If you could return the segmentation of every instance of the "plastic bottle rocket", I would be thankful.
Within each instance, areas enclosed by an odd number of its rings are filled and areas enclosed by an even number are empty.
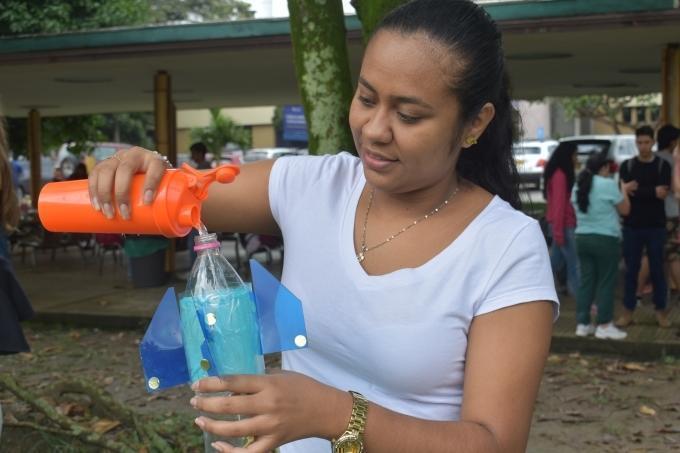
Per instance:
[[[222,254],[216,235],[203,232],[195,238],[196,259],[189,276],[185,293],[180,298],[179,307],[183,338],[185,345],[197,345],[204,344],[208,348],[185,347],[186,360],[192,382],[209,376],[208,371],[212,369],[218,375],[251,374],[263,374],[265,369],[264,360],[261,350],[256,307],[251,291]],[[245,446],[248,442],[247,438],[220,439],[209,433],[204,433],[206,452],[212,452],[211,443],[217,440],[222,440],[236,446]],[[205,414],[212,418],[223,418],[213,414]],[[232,416],[225,419],[231,420],[240,418]],[[204,394],[207,398],[215,394]]]
[[[213,182],[228,183],[233,181],[240,171],[238,166],[224,165],[214,169],[199,171],[184,163],[180,169],[170,169],[165,172],[158,187],[154,201],[151,205],[142,204],[145,174],[138,174],[133,177],[130,193],[130,220],[123,219],[116,206],[114,219],[109,219],[92,207],[88,190],[88,180],[80,180],[49,183],[41,190],[38,203],[38,215],[43,225],[48,231],[59,232],[150,234],[170,237],[181,237],[187,235],[192,228],[198,228],[200,224],[200,213],[202,201],[207,197],[209,185]]]

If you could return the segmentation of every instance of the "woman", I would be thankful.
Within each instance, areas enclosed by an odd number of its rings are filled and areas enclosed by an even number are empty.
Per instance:
[[[309,344],[308,349],[283,353],[283,373],[260,376],[234,376],[200,381],[194,388],[199,392],[231,391],[239,396],[192,399],[192,404],[201,411],[250,415],[241,421],[223,422],[200,416],[196,422],[202,429],[227,437],[253,435],[257,440],[244,451],[219,443],[220,451],[264,452],[282,444],[281,453],[360,451],[359,444],[369,452],[450,452],[453,444],[466,451],[521,452],[526,446],[533,407],[547,353],[557,304],[546,247],[537,222],[512,208],[519,205],[517,179],[512,157],[513,115],[503,59],[500,33],[483,9],[470,1],[418,0],[398,8],[384,19],[366,48],[349,121],[360,158],[345,153],[329,156],[303,156],[245,164],[234,184],[213,188],[203,207],[203,220],[210,230],[283,234],[286,251],[282,282],[303,301]],[[132,173],[147,172],[145,201],[151,201],[165,163],[151,152],[135,147],[99,164],[90,180],[91,198],[108,218],[130,209],[127,187]]]
[[[546,207],[546,220],[549,224],[552,240],[550,255],[553,272],[557,274],[563,261],[566,265],[566,272],[567,290],[575,298],[579,287],[579,274],[574,233],[576,225],[576,217],[570,201],[570,195],[574,184],[576,159],[576,144],[567,142],[562,142],[556,148],[547,163],[544,172]]]
[[[12,176],[12,170],[8,158],[9,149],[5,129],[4,117],[0,116],[0,217],[2,222],[0,229],[0,257],[11,262],[11,254],[7,234],[17,228],[20,215],[17,196],[14,187]]]
[[[621,255],[621,228],[619,215],[628,215],[630,208],[629,192],[635,190],[637,183],[633,181],[621,184],[621,191],[611,176],[610,169],[611,161],[605,155],[595,154],[588,159],[585,169],[580,173],[572,197],[577,217],[576,242],[581,274],[581,280],[577,297],[577,317],[576,336],[584,336],[595,334],[596,338],[619,340],[624,339],[627,334],[612,324],[614,303],[614,294]],[[591,324],[591,305],[594,300],[597,305],[597,327]]]

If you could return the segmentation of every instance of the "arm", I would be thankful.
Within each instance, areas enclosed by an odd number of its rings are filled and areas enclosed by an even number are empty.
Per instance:
[[[475,318],[470,329],[461,420],[454,422],[429,421],[397,413],[370,402],[364,436],[366,450],[375,453],[410,453],[415,451],[440,452],[523,452],[526,446],[533,409],[550,343],[553,311],[550,303],[532,302],[501,309]],[[228,437],[254,435],[258,438],[250,448],[255,452],[266,451],[284,443],[307,437],[335,438],[346,429],[352,404],[349,394],[296,373],[280,373],[267,376],[239,376],[205,379],[196,384],[194,390],[201,392],[228,391],[241,394],[228,397],[192,398],[192,404],[202,411],[252,415],[248,419],[226,423],[199,416],[197,423],[202,429]]]
[[[214,184],[210,187],[209,196],[202,206],[202,219],[212,231],[244,231],[277,234],[278,230],[269,206],[268,183],[273,161],[266,160],[259,162],[241,166],[241,171],[233,183],[227,184]],[[159,183],[165,171],[165,164],[157,155],[148,150],[138,147],[134,147],[116,154],[117,158],[110,158],[99,163],[93,170],[88,180],[91,201],[95,209],[100,210],[109,218],[113,217],[112,204],[117,203],[122,216],[129,218],[129,191],[133,175],[137,173],[145,173],[144,192],[144,203],[149,205],[153,201]]]
[[[672,174],[672,189],[676,198],[680,198],[680,143],[675,149],[673,153],[674,164]]]
[[[623,180],[619,180],[620,189],[621,193],[624,199],[616,205],[617,212],[623,216],[628,216],[630,212],[630,198],[629,196],[630,192],[635,191],[637,187],[637,182],[635,181],[623,182]]]

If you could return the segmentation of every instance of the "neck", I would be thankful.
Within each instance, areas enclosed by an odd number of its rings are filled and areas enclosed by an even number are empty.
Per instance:
[[[420,189],[397,193],[385,191],[370,185],[366,187],[368,192],[374,191],[373,211],[384,212],[393,215],[404,215],[408,217],[416,216],[425,214],[451,197],[454,192],[460,186],[459,193],[463,188],[456,174],[452,178],[448,178],[434,185]]]
[[[654,159],[654,155],[652,154],[648,155],[650,156],[643,157],[642,155],[638,155],[638,160],[640,160],[642,162],[650,162]]]

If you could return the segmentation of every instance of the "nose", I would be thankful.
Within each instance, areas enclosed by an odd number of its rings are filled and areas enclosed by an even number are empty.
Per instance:
[[[389,113],[386,108],[379,107],[372,110],[368,119],[362,129],[362,135],[364,139],[371,143],[389,143],[392,139],[392,132],[389,120]]]

